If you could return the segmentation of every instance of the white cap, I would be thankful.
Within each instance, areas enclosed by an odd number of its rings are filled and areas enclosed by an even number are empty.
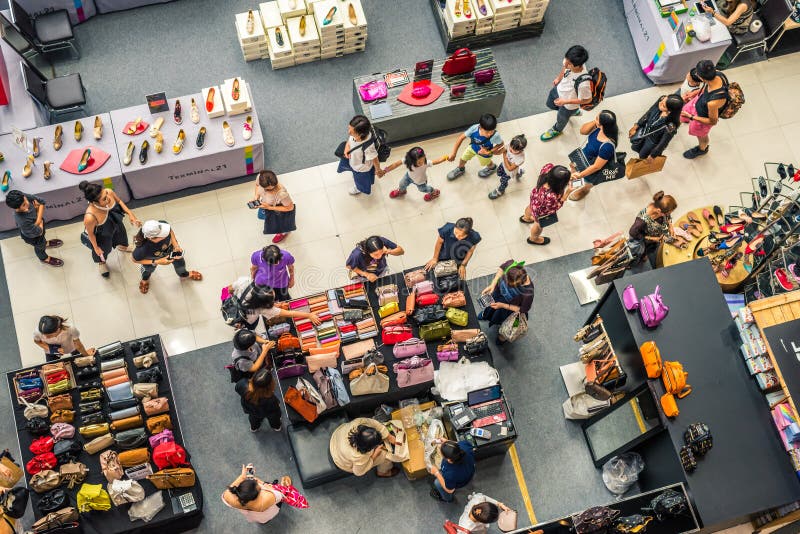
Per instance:
[[[169,224],[155,220],[146,220],[142,226],[142,232],[145,238],[149,239],[158,238],[165,238],[169,236],[171,229]]]

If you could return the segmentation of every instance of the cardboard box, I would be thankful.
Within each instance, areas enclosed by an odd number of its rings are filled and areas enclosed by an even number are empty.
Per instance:
[[[246,30],[247,22],[248,12],[236,14],[235,18],[236,22],[237,34],[241,44],[247,44],[264,40],[265,36],[264,29],[257,11],[254,11],[254,29],[252,34],[248,34]]]
[[[403,421],[409,445],[409,449],[410,459],[402,463],[402,468],[406,476],[410,480],[415,480],[426,477],[428,474],[424,459],[424,445],[420,433],[415,425],[405,426],[408,420],[415,409],[422,411],[428,410],[436,406],[436,402],[428,402],[419,405],[418,407],[408,407],[397,410],[392,413],[392,419]]]
[[[301,16],[306,13],[307,7],[304,0],[278,0],[278,5],[282,19],[284,23],[290,18]]]
[[[259,9],[261,16],[263,27],[267,29],[276,27],[282,25],[283,23],[279,6],[277,1],[270,1],[259,4]]]

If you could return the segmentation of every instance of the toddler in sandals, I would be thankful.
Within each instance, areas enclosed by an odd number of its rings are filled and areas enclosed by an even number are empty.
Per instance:
[[[508,149],[503,152],[503,162],[497,167],[497,174],[500,180],[499,186],[487,195],[493,200],[502,196],[505,192],[511,179],[515,179],[520,180],[525,171],[521,167],[525,160],[525,155],[524,151],[527,145],[527,140],[523,133],[512,138],[509,144]]]
[[[407,167],[407,171],[401,180],[397,189],[390,191],[390,198],[397,198],[406,194],[407,190],[410,185],[415,185],[420,192],[424,193],[424,201],[430,201],[436,198],[440,195],[440,191],[429,185],[427,173],[429,168],[447,160],[447,155],[432,161],[428,160],[422,147],[413,147],[405,155],[404,160],[394,162],[385,168],[385,173],[393,170],[403,164]]]

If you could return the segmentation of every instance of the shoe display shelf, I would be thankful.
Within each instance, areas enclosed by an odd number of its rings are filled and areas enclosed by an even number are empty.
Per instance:
[[[219,86],[213,86],[211,87],[202,89],[202,94],[203,98],[202,103],[202,107],[206,112],[207,118],[212,119],[225,115],[225,109]],[[204,104],[208,101],[208,94],[211,89],[214,89],[213,100],[214,104],[211,111],[208,111]]]
[[[289,19],[301,16],[307,13],[307,6],[305,0],[277,0],[278,6],[283,23],[285,25]]]
[[[283,20],[281,16],[281,12],[277,1],[264,2],[259,5],[259,10],[263,26],[265,30],[283,25]]]
[[[308,54],[314,54],[319,55],[320,51],[320,41],[319,34],[312,15],[305,14],[298,17],[288,19],[286,24],[293,51],[296,57]],[[301,35],[301,21],[305,25]]]
[[[241,76],[239,79],[239,98],[234,100],[232,94],[234,80],[237,78],[226,79],[220,87],[225,108],[229,116],[234,116],[246,113],[252,112],[252,104],[246,82]]]
[[[286,27],[281,25],[281,26],[270,28],[267,31],[269,46],[269,56],[273,70],[294,66],[295,62],[294,54]],[[276,32],[280,32],[283,37],[282,44],[279,44],[276,37]]]
[[[494,21],[494,11],[489,1],[487,0],[471,0],[472,4],[472,11],[477,20],[474,34],[479,35],[490,33],[493,31]],[[487,14],[482,14],[480,9],[482,4]]]
[[[332,52],[344,51],[345,37],[344,22],[346,15],[339,0],[324,0],[313,3],[314,18],[320,37],[320,53],[325,53],[327,57]],[[337,8],[329,24],[324,24],[329,11],[334,8]]]
[[[525,25],[540,22],[544,19],[545,13],[550,0],[522,0],[522,5],[520,25]]]
[[[484,0],[487,12],[486,16],[480,15],[478,0],[469,0],[471,15],[468,19],[464,14],[463,0],[458,0],[461,16],[455,16],[456,0],[446,0],[443,8],[439,0],[429,0],[446,52],[451,53],[460,48],[478,49],[505,42],[540,36],[544,27],[543,12],[549,0],[499,0]],[[539,10],[535,16],[525,12],[523,8],[529,4],[542,7],[532,8],[541,10],[541,18],[537,19]],[[491,13],[491,31],[486,30],[486,22],[480,22],[481,19],[488,19]],[[537,21],[527,23],[531,20]]]
[[[260,18],[257,16],[254,24],[254,29],[252,33],[247,32],[247,24],[248,12],[235,14],[235,25],[239,42],[245,61],[250,61],[268,58],[268,53],[267,38],[263,26],[260,22]]]

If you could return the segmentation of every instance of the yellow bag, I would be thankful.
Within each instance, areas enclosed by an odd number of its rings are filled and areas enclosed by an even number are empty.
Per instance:
[[[98,510],[105,511],[111,509],[111,502],[109,494],[103,489],[101,484],[91,484],[83,483],[77,494],[77,503],[79,512],[83,513],[93,510]]]
[[[689,373],[684,372],[682,365],[678,362],[663,361],[662,378],[666,392],[676,396],[680,399],[689,395],[693,389],[686,382]]]
[[[664,412],[667,417],[675,417],[679,415],[679,410],[676,403],[675,396],[669,393],[665,393],[665,394],[661,396],[660,401],[662,408]]]
[[[648,163],[646,159],[632,158],[629,159],[626,165],[626,171],[625,173],[628,179],[633,179],[653,173],[662,171],[666,160],[666,156],[662,155],[653,158],[653,163]]]
[[[642,344],[639,350],[641,355],[649,378],[658,378],[662,373],[662,361],[659,350],[654,341],[649,341]]]
[[[399,306],[398,302],[390,302],[382,306],[378,310],[380,318],[384,318],[395,313],[399,312]]]

